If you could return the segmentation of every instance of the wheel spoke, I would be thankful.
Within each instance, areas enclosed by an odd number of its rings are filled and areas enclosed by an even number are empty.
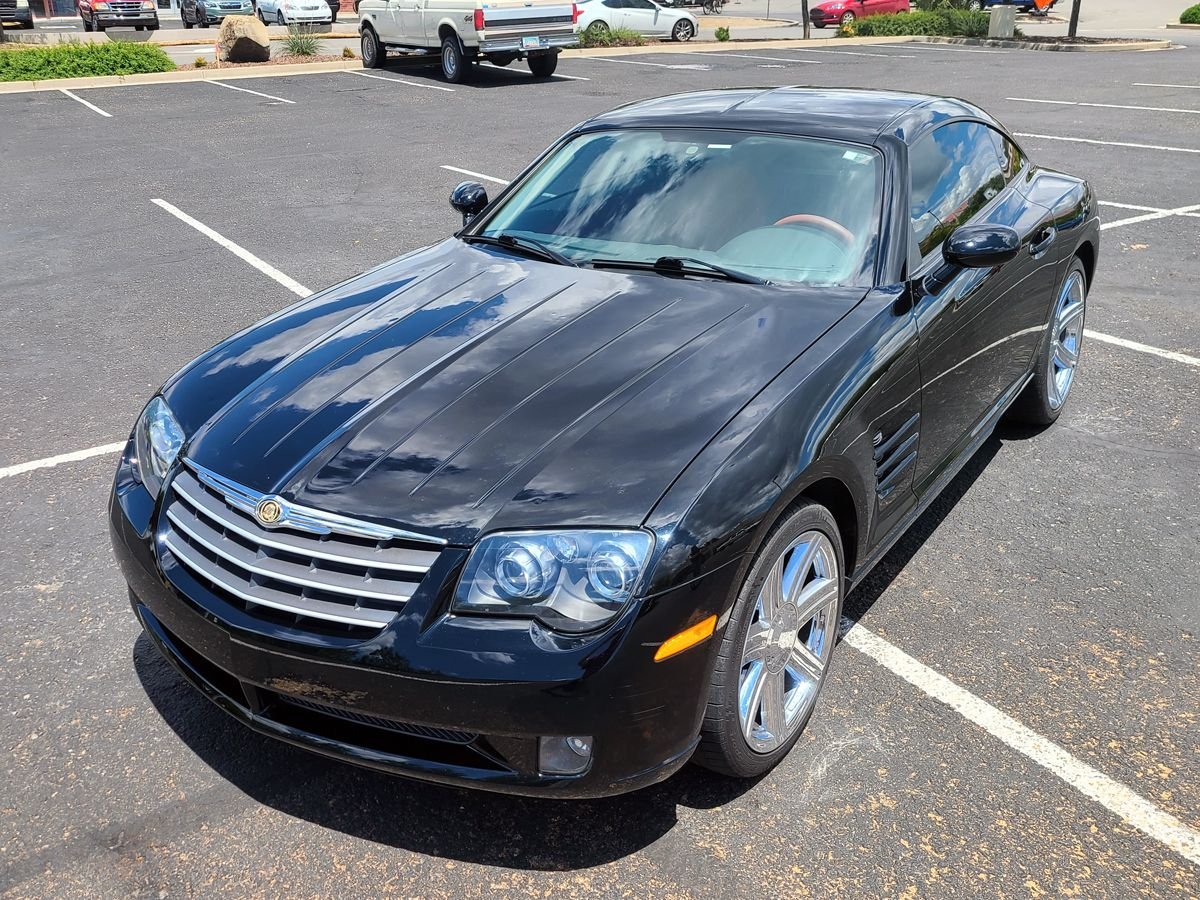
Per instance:
[[[1082,318],[1085,308],[1083,303],[1079,302],[1075,302],[1061,310],[1059,314],[1057,326],[1059,331],[1071,330],[1076,323]]]
[[[745,647],[743,654],[743,663],[756,661],[761,662],[765,661],[765,652],[769,643],[770,629],[764,622],[753,622],[747,635]]]
[[[751,662],[742,679],[739,692],[739,710],[742,727],[747,740],[752,740],[757,715],[762,699],[765,683],[770,680],[764,664],[760,662]]]
[[[799,612],[799,622],[801,627],[819,613],[835,603],[838,597],[838,585],[836,580],[828,578],[819,578],[807,584],[801,592],[796,604]]]
[[[1053,358],[1054,362],[1059,368],[1068,370],[1074,368],[1078,360],[1078,356],[1063,344],[1056,344]]]
[[[795,574],[788,591],[788,599],[799,607],[800,602],[799,598],[804,588],[808,573],[815,561],[821,549],[822,541],[815,533],[811,540],[804,546],[802,555],[798,563],[793,566]]]
[[[775,674],[766,673],[761,696],[761,716],[763,725],[775,741],[782,740],[786,734],[785,691],[784,675],[780,672]]]
[[[784,563],[781,559],[770,570],[759,594],[758,607],[765,621],[770,621],[784,601],[783,584]]]
[[[815,682],[820,681],[824,668],[824,663],[813,654],[805,644],[798,642],[793,648],[787,664],[787,669],[793,672],[797,677]]]

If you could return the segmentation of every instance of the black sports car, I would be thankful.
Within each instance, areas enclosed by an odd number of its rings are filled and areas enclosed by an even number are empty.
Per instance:
[[[636,103],[589,120],[558,141],[491,203],[480,184],[460,184],[451,200],[467,222],[458,234],[326,290],[221,343],[174,376],[144,410],[118,467],[111,506],[112,537],[138,617],[157,648],[202,692],[253,729],[335,757],[421,779],[575,798],[621,792],[662,780],[691,759],[728,775],[757,776],[778,762],[802,733],[827,674],[843,599],[972,454],[1006,411],[1045,425],[1060,415],[1080,356],[1086,297],[1100,249],[1096,201],[1083,180],[1037,167],[992,117],[962,101],[888,92],[785,88],[699,92]]]

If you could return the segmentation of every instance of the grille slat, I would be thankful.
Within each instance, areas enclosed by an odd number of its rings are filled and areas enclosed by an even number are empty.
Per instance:
[[[297,520],[321,526],[318,533],[266,529],[245,512],[247,500],[256,501],[264,496],[197,467],[182,469],[173,479],[162,522],[162,546],[186,569],[213,588],[244,604],[251,615],[261,608],[295,615],[300,628],[306,619],[378,630],[388,624],[413,594],[441,551],[430,540],[429,549],[415,549],[413,535],[402,531],[390,539],[383,527],[297,506]],[[366,528],[385,535],[377,540],[363,540]]]

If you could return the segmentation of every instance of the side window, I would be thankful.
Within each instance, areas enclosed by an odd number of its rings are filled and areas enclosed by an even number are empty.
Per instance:
[[[971,219],[1003,189],[1008,180],[1001,169],[1001,162],[989,128],[979,123],[955,122],[940,127],[919,141],[910,152],[911,194],[910,216],[922,258],[937,249],[953,230]]]
[[[615,9],[619,9],[623,7],[623,3],[622,0],[603,0],[603,5],[609,8]]]
[[[989,129],[1000,160],[1001,170],[1005,178],[1006,183],[1011,183],[1017,176],[1025,163],[1025,159],[1019,148],[1011,141],[1002,134],[992,129]]]
[[[645,10],[652,10],[655,8],[653,3],[648,0],[625,0],[627,7]]]

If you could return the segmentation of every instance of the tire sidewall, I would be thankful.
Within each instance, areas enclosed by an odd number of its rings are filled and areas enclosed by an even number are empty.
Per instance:
[[[1053,351],[1053,336],[1056,325],[1056,315],[1062,292],[1072,274],[1077,272],[1083,280],[1085,304],[1083,319],[1080,324],[1080,350],[1082,354],[1087,313],[1086,301],[1089,288],[1086,269],[1078,257],[1073,257],[1062,278],[1057,284],[1048,308],[1046,325],[1035,361],[1034,377],[1013,407],[1013,418],[1031,425],[1046,426],[1055,422],[1070,402],[1078,375],[1078,362],[1069,394],[1057,408],[1051,406],[1048,395],[1050,358]]]
[[[840,621],[846,590],[844,551],[837,523],[825,508],[816,504],[807,504],[791,512],[774,529],[761,546],[740,588],[721,640],[717,662],[710,685],[704,738],[716,744],[730,774],[742,777],[755,777],[768,771],[784,758],[803,733],[820,700],[824,679],[805,717],[784,744],[767,754],[758,753],[748,745],[741,731],[738,699],[742,653],[761,587],[774,562],[805,531],[816,530],[826,535],[834,549],[838,568],[838,588],[837,623]]]

